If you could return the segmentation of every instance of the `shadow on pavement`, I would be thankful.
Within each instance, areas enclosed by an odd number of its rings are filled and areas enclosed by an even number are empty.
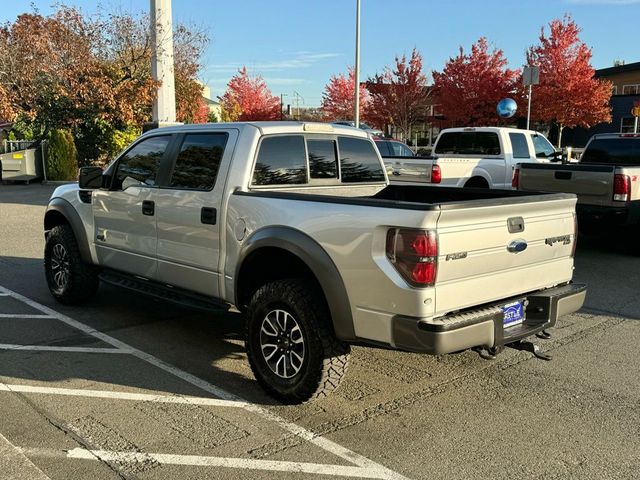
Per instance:
[[[0,257],[0,284],[97,330],[192,374],[248,401],[268,405],[280,405],[264,393],[252,376],[243,347],[243,319],[239,313],[195,310],[102,283],[96,297],[83,305],[67,306],[59,304],[49,295],[42,271],[42,260],[8,257]],[[83,384],[96,382],[162,391],[171,394],[210,395],[159,369],[129,355],[19,351],[0,350],[0,375],[5,383],[12,383],[12,379],[43,382],[78,381]],[[106,348],[110,346],[55,319],[4,319],[0,320],[0,343],[58,346],[74,346]],[[0,314],[17,312],[14,305],[6,312],[1,311],[4,297],[0,297]]]

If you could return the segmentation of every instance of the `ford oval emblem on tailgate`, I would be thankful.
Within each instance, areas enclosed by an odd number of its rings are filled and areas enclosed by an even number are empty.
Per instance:
[[[518,253],[523,251],[527,249],[528,245],[526,241],[524,240],[513,240],[507,247],[508,251],[512,253]]]

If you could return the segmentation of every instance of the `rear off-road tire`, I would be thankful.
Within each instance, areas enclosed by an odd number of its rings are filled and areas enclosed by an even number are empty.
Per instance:
[[[326,396],[338,388],[347,370],[350,351],[349,345],[337,339],[333,331],[327,306],[312,283],[304,280],[289,279],[271,282],[259,288],[253,296],[246,313],[246,348],[250,365],[257,380],[267,393],[284,403],[301,403],[308,400]]]

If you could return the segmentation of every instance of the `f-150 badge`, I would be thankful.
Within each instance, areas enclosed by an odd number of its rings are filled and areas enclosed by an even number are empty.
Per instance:
[[[551,246],[552,246],[557,243],[562,243],[562,245],[569,245],[571,242],[571,236],[569,235],[562,235],[564,236],[559,236],[547,238],[545,240],[545,244]]]

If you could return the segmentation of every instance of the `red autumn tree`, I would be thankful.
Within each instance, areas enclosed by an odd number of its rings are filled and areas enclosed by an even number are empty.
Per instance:
[[[528,64],[540,67],[540,84],[533,87],[532,104],[532,117],[544,121],[557,123],[559,129],[558,144],[560,147],[563,127],[588,127],[611,120],[611,112],[609,104],[613,85],[609,82],[594,78],[594,70],[590,63],[592,54],[590,48],[579,39],[580,27],[567,15],[561,20],[556,18],[549,25],[549,36],[546,35],[543,26],[539,39],[540,43],[529,48],[527,55]]]
[[[331,77],[329,82],[325,87],[322,97],[321,109],[327,121],[343,120],[353,118],[354,114],[354,92],[355,72],[353,68],[349,67],[347,77],[343,74],[335,75]],[[370,107],[371,99],[369,93],[361,83],[359,104],[360,118],[365,118]]]
[[[507,97],[512,98],[520,105],[524,104],[520,84],[520,71],[506,68],[507,61],[504,57],[502,50],[496,49],[490,51],[487,39],[483,37],[472,45],[470,53],[466,54],[461,46],[458,56],[449,59],[442,72],[434,72],[434,86],[440,108],[448,122],[456,126],[468,126],[495,125],[500,121],[496,113],[496,106],[500,100]]]
[[[248,74],[246,67],[243,67],[228,83],[226,91],[222,98],[221,106],[228,119],[232,121],[247,121],[276,120],[280,118],[280,99],[272,95],[261,75],[253,77]]]
[[[410,133],[412,126],[425,117],[427,108],[427,99],[430,93],[427,87],[427,78],[422,69],[422,55],[414,48],[408,61],[405,55],[395,58],[395,64],[394,68],[386,67],[382,74],[378,74],[368,80],[367,87],[371,95],[371,110],[370,117],[375,117],[372,123],[381,128],[386,124],[394,125],[406,138]]]

